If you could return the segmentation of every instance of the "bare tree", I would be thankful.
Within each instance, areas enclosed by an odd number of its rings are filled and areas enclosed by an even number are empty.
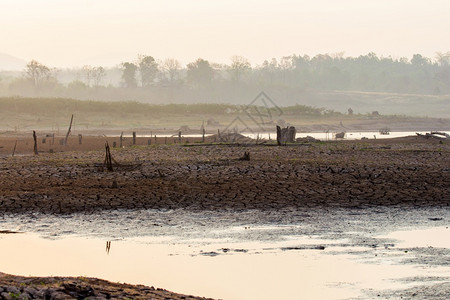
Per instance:
[[[100,67],[94,67],[92,70],[92,75],[95,88],[96,87],[100,86],[102,80],[106,75],[105,69],[103,67],[99,66]]]
[[[247,59],[241,56],[240,56],[235,55],[231,57],[231,59],[230,73],[231,73],[233,79],[237,82],[239,82],[243,74],[247,71],[251,69],[251,65]]]
[[[181,63],[177,60],[173,58],[167,58],[162,62],[161,66],[162,72],[164,75],[165,79],[172,83],[176,80],[179,72],[181,68]]]
[[[283,83],[287,83],[286,82],[287,73],[293,69],[293,60],[292,56],[285,56],[281,58],[280,61],[278,65],[282,72],[282,75]]]
[[[39,88],[44,80],[49,80],[51,76],[51,72],[50,68],[40,63],[35,60],[31,60],[26,66],[25,71],[26,75],[33,83],[35,87],[35,88]]]
[[[440,52],[436,52],[436,59],[437,63],[441,66],[449,66],[450,64],[450,51],[449,51],[445,53]]]
[[[92,66],[88,65],[84,65],[82,68],[83,76],[85,78],[85,82],[88,87],[92,86],[91,85],[91,80],[93,76],[93,70]]]

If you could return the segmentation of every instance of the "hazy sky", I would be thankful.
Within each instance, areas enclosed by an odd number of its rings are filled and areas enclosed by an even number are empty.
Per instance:
[[[111,65],[133,59],[139,54],[147,54],[159,59],[174,57],[186,64],[200,57],[214,62],[229,63],[231,55],[240,55],[248,58],[254,66],[267,59],[295,54],[309,54],[345,52],[345,56],[356,56],[370,52],[386,56],[411,58],[412,54],[419,53],[428,57],[434,57],[436,51],[445,52],[450,51],[450,0],[242,0],[0,0],[0,52],[10,54],[28,60],[35,59],[52,67],[77,66],[87,63],[95,65]]]

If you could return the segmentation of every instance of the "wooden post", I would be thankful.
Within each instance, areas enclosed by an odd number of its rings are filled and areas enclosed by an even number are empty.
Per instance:
[[[53,132],[52,137],[52,145],[54,145],[55,134]]]
[[[221,136],[220,129],[218,129],[218,138],[220,142],[222,140]]]
[[[165,144],[167,144],[167,135],[165,138]]]
[[[82,134],[78,134],[78,137],[79,145],[83,144],[82,143]]]
[[[112,163],[112,159],[110,151],[110,148],[108,142],[106,142],[105,145],[105,160],[104,164],[106,165],[108,171],[113,171]]]
[[[73,120],[73,115],[72,113],[70,124],[67,132],[66,135],[64,142],[64,145],[67,145],[68,138],[71,131],[72,124]]]
[[[205,141],[205,130],[203,127],[202,134],[202,143],[206,142]]]
[[[181,131],[179,131],[178,136],[178,141],[181,145]]]
[[[122,130],[120,137],[120,148],[122,148],[123,144],[122,145],[123,137],[123,132]]]
[[[135,145],[136,143],[136,132],[133,132],[133,139],[132,144]]]
[[[277,133],[277,145],[280,146],[282,145],[281,128],[281,127],[277,125],[276,127]]]
[[[15,152],[17,144],[17,140],[16,139],[15,143],[12,154],[12,157],[14,157]]]
[[[34,154],[37,155],[38,155],[37,144],[37,138],[36,133],[37,132],[33,131],[34,147]]]
[[[151,139],[148,139],[148,140],[147,144],[150,145],[151,145]]]
[[[157,144],[157,138],[156,133],[154,137],[155,141],[155,144]]]

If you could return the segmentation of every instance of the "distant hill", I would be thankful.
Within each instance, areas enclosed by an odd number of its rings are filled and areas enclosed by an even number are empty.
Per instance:
[[[0,71],[4,70],[11,71],[15,71],[22,70],[24,69],[27,62],[26,61],[8,54],[0,53]]]

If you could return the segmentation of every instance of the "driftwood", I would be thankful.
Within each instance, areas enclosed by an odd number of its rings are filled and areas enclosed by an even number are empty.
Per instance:
[[[277,125],[277,143],[279,146],[284,145],[287,143],[291,143],[295,142],[296,131],[295,127],[291,126],[289,126],[285,128],[281,128],[281,127]]]
[[[434,135],[442,136],[446,138],[450,139],[450,135],[444,132],[432,131],[431,134]]]
[[[343,139],[345,136],[345,132],[339,132],[341,133],[336,133],[335,136],[336,139],[341,138]]]

